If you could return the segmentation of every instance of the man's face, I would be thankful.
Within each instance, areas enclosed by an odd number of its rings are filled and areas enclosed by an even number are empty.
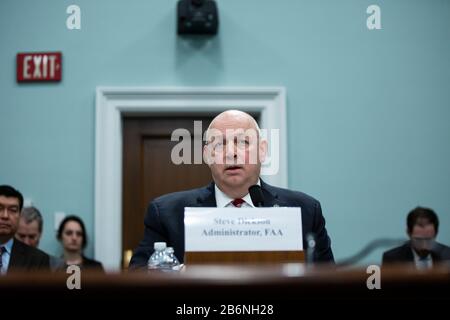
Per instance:
[[[240,115],[236,116],[231,115],[223,117],[214,121],[209,130],[207,140],[207,144],[204,149],[204,155],[209,164],[213,178],[216,184],[222,191],[239,189],[246,190],[257,182],[260,174],[261,167],[261,163],[264,159],[266,150],[266,141],[261,141],[253,121],[245,116]]]
[[[14,236],[18,227],[18,223],[20,215],[20,206],[19,199],[11,197],[0,196],[0,241],[7,241]]]
[[[415,224],[410,235],[411,242],[414,249],[420,257],[424,257],[428,255],[432,249],[436,235],[436,231],[434,225],[430,223],[422,223]]]
[[[26,222],[25,219],[21,218],[19,222],[19,226],[15,236],[19,240],[30,246],[34,247],[38,247],[41,235],[39,231],[39,226],[38,221],[34,220],[29,223]]]

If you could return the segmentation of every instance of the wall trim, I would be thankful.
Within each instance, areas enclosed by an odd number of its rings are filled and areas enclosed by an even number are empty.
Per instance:
[[[280,137],[279,155],[280,161],[278,174],[264,177],[266,182],[282,187],[287,187],[288,182],[286,115],[286,89],[282,87],[97,87],[96,92],[95,194],[95,258],[102,262],[108,271],[119,271],[122,255],[122,120],[124,115],[174,115],[178,114],[189,115],[215,113],[232,108],[260,114],[260,124],[262,129],[279,129]]]

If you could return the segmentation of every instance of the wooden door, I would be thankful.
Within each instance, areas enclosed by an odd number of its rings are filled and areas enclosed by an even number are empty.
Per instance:
[[[122,225],[122,247],[124,251],[123,262],[126,267],[130,257],[130,250],[134,250],[143,237],[144,226],[143,222],[146,210],[150,201],[158,196],[169,193],[204,186],[212,180],[209,168],[204,164],[187,164],[175,165],[171,160],[172,148],[180,142],[171,140],[172,132],[179,127],[190,131],[192,151],[194,144],[194,121],[202,121],[202,134],[207,128],[213,117],[185,117],[181,118],[169,117],[130,117],[123,120],[123,202]],[[196,138],[201,140],[202,136],[198,134]],[[193,163],[194,157],[192,152],[191,160]]]

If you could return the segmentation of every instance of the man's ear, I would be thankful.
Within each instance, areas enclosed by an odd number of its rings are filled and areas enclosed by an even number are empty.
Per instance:
[[[267,140],[261,138],[260,142],[259,143],[259,159],[260,163],[264,163],[264,162],[266,159],[267,154],[268,144]]]

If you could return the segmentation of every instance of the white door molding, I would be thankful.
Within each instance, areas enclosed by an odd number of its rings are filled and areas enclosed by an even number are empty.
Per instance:
[[[103,262],[106,269],[110,271],[119,270],[122,257],[122,116],[127,115],[177,115],[214,114],[229,109],[237,109],[248,112],[260,114],[260,123],[261,129],[279,129],[279,169],[277,174],[263,177],[268,183],[282,187],[287,187],[287,176],[286,90],[282,87],[97,87],[96,94],[96,114],[95,175],[95,258]]]

